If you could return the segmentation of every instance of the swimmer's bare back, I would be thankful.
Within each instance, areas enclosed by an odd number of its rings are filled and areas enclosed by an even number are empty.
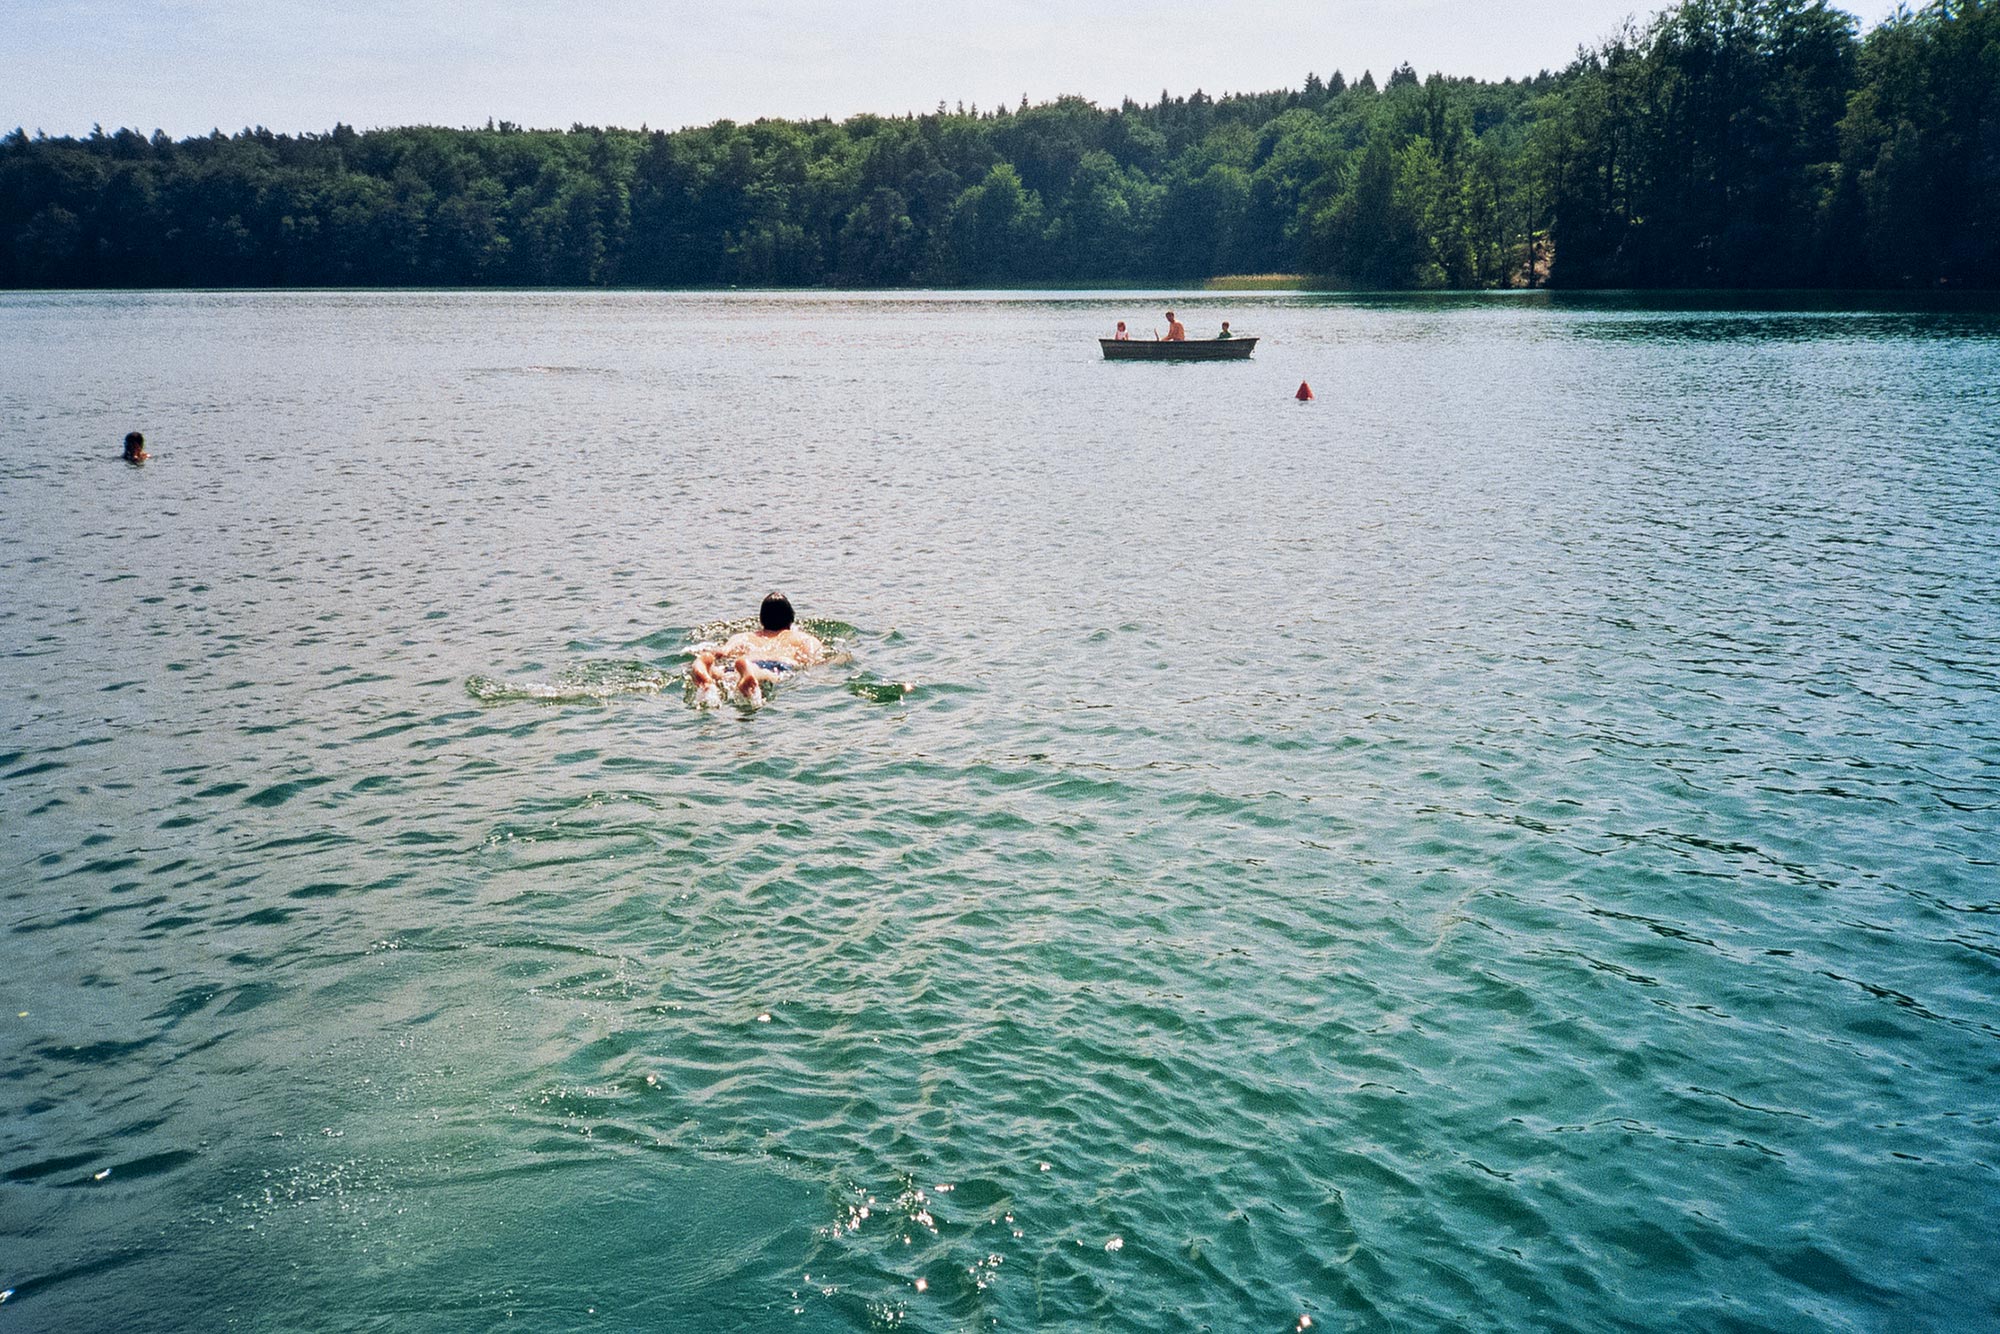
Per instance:
[[[756,659],[782,661],[792,666],[803,667],[819,662],[827,655],[824,644],[810,633],[794,626],[776,632],[757,630],[743,632],[734,636],[718,651],[717,656],[725,659],[746,656]]]

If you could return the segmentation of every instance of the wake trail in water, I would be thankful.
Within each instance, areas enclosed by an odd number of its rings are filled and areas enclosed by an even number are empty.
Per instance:
[[[550,680],[505,680],[483,675],[472,675],[466,681],[467,692],[483,704],[497,704],[528,701],[555,704],[603,703],[626,695],[656,695],[685,684],[684,671],[670,671],[653,664],[621,660],[589,660],[564,667]]]
[[[678,653],[680,661],[670,666],[636,659],[591,659],[568,664],[546,679],[506,679],[477,673],[466,679],[466,691],[479,703],[493,705],[527,702],[561,705],[603,704],[624,696],[657,695],[679,689],[695,707],[712,706],[722,701],[711,691],[697,691],[686,663],[695,653],[718,648],[733,636],[755,627],[754,619],[707,622],[683,631],[659,630],[622,645],[626,648]],[[802,619],[800,623],[828,646],[828,657],[819,666],[855,666],[850,646],[859,633],[851,624],[831,619]],[[872,703],[898,703],[916,689],[914,682],[881,680],[865,672],[853,672],[842,684],[851,696]]]

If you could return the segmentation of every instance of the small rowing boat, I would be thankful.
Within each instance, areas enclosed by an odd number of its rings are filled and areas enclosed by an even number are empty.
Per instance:
[[[1238,336],[1226,339],[1184,340],[1179,341],[1099,339],[1106,360],[1166,361],[1240,360],[1249,358],[1258,340],[1256,336]]]

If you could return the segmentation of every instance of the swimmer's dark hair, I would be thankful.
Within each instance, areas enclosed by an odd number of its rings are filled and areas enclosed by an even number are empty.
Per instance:
[[[759,618],[763,628],[769,631],[781,631],[792,627],[796,615],[789,599],[782,591],[773,591],[767,595],[760,606]]]
[[[124,438],[124,445],[129,449],[136,446],[143,446],[144,442],[143,434],[137,431],[133,431],[126,434]]]

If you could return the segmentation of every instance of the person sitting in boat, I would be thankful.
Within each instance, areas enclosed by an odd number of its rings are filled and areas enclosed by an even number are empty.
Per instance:
[[[1186,341],[1186,333],[1184,325],[1176,318],[1175,312],[1168,310],[1164,313],[1168,324],[1168,330],[1163,341]]]
[[[1129,337],[1126,325],[1124,321],[1118,321],[1116,327],[1114,338],[1117,341],[1128,341]]]
[[[734,635],[718,649],[706,649],[698,653],[690,665],[690,676],[698,691],[722,686],[718,660],[735,673],[735,689],[747,701],[760,702],[762,683],[778,681],[790,673],[825,659],[825,645],[808,631],[795,626],[795,612],[786,594],[775,590],[766,596],[759,608],[760,628]]]
[[[1219,340],[1225,340],[1233,338],[1229,321],[1222,321],[1220,331],[1216,337]]]

